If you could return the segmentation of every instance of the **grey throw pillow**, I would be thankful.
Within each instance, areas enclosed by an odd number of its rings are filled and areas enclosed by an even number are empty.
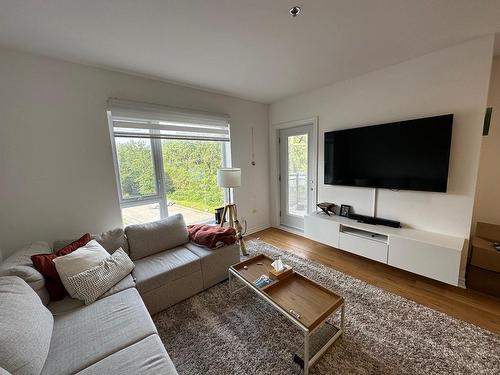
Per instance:
[[[38,296],[28,284],[17,276],[0,277],[0,367],[13,374],[40,374],[46,360],[49,350],[53,326],[53,316],[40,300]]]
[[[100,264],[90,269],[67,278],[67,281],[76,292],[77,298],[82,300],[87,304],[93,303],[97,298],[106,292],[128,275],[134,269],[134,264],[125,252],[120,248],[107,258],[103,260]]]

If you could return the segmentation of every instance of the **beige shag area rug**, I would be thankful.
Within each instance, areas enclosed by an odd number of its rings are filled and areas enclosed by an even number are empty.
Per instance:
[[[257,240],[247,243],[251,254],[263,253],[275,257],[281,256],[285,262],[301,273],[343,296],[346,301],[346,334],[331,347],[311,370],[311,374],[500,374],[500,336],[459,320],[373,286],[328,267],[309,261]],[[302,374],[301,368],[292,361],[295,349],[303,344],[301,332],[290,322],[247,288],[233,295],[228,295],[228,281],[211,288],[152,317],[166,348],[181,375],[210,374],[218,375],[229,374]]]

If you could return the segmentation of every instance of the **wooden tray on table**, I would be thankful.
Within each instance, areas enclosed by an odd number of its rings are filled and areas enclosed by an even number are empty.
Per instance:
[[[276,304],[310,330],[313,330],[343,303],[343,297],[342,297],[302,275],[294,271],[282,279],[276,280],[261,289],[255,287],[254,283],[262,274],[269,276],[269,272],[272,268],[271,263],[275,260],[263,254],[261,254],[232,266],[233,269],[250,284],[264,294]]]

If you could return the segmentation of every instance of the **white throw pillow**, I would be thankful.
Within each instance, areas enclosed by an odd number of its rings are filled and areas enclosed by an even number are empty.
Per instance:
[[[68,282],[77,293],[79,299],[84,300],[86,305],[94,302],[99,297],[115,285],[130,273],[134,269],[134,264],[125,252],[120,248],[109,257],[103,260],[99,265],[68,278]]]
[[[75,275],[92,268],[98,265],[105,259],[111,255],[95,240],[90,240],[85,246],[81,247],[69,254],[54,258],[53,261],[63,284],[71,297],[78,298],[78,295],[71,283],[68,283],[68,278]]]

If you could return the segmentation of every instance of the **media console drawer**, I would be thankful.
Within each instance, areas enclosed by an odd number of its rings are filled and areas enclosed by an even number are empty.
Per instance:
[[[318,242],[334,247],[338,247],[338,239],[339,229],[340,225],[337,222],[323,218],[317,215],[309,215],[304,218],[304,232],[305,236]]]
[[[341,232],[339,235],[339,248],[346,251],[365,257],[384,263],[387,263],[388,247],[387,243],[382,242],[354,235]]]
[[[393,236],[391,237],[390,246],[388,257],[388,264],[392,266],[457,286],[459,282],[459,275],[462,251],[457,249],[444,247],[418,241]]]

